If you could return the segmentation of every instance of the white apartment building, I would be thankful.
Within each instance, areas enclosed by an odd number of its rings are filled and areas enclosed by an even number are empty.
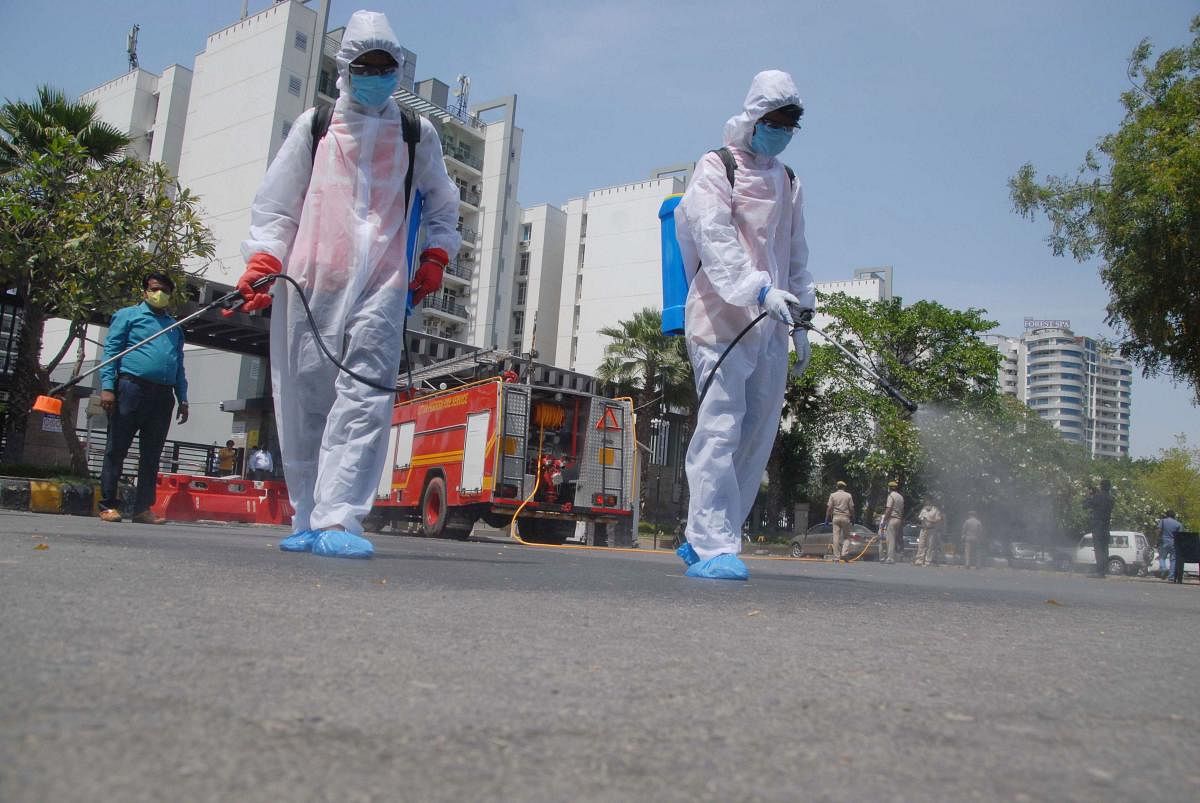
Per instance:
[[[559,248],[548,248],[541,243],[555,232],[542,222],[543,206],[525,211],[519,255],[521,270],[527,262],[532,275],[544,276],[560,272],[556,336],[551,340],[544,331],[548,316],[539,311],[538,348],[542,360],[580,373],[593,374],[603,359],[608,339],[598,334],[598,330],[631,318],[635,312],[648,307],[662,309],[661,232],[658,211],[664,197],[684,190],[687,169],[676,167],[655,171],[648,180],[596,190],[565,204],[565,238]],[[857,268],[849,280],[817,283],[818,292],[840,292],[870,301],[892,298],[892,267]],[[513,307],[512,314],[515,322],[529,318],[526,311]],[[816,324],[823,327],[830,320],[818,313]],[[527,249],[523,242],[531,237],[537,245]],[[543,282],[539,292],[543,294],[552,286]]]
[[[564,210],[544,203],[522,211],[509,326],[510,336],[509,349],[518,354],[536,350],[540,362],[554,365],[558,334],[567,216]]]
[[[89,91],[81,98],[96,103],[99,117],[124,130],[135,140],[130,149],[140,158],[161,159],[200,200],[205,220],[217,243],[213,262],[195,266],[208,280],[232,286],[245,267],[239,246],[248,233],[251,203],[271,161],[298,116],[311,106],[332,104],[337,96],[335,60],[343,29],[326,32],[329,1],[281,0],[210,35],[191,70],[174,64],[158,76],[140,68]],[[409,320],[410,352],[416,362],[453,356],[462,344],[489,345],[508,341],[520,210],[515,191],[519,175],[522,132],[515,125],[516,96],[469,107],[469,80],[460,75],[457,93],[436,78],[415,82],[417,55],[406,48],[396,100],[432,121],[442,141],[447,170],[460,192],[459,228],[463,236],[463,246],[446,270],[442,290],[426,299]],[[171,432],[174,438],[203,442],[251,434],[237,429],[221,402],[263,396],[266,379],[264,360],[190,347],[186,359],[190,383],[191,419]],[[48,325],[45,350],[54,353],[66,332],[66,326]]]
[[[1017,338],[1000,335],[985,335],[984,340],[998,349],[1002,357],[999,373],[1000,389],[1023,402],[1049,422],[1068,440],[1084,446],[1093,457],[1128,457],[1132,370],[1130,362],[1107,350],[1098,340],[1074,335],[1067,321],[1027,321],[1025,334]]]
[[[644,307],[662,309],[661,246],[658,210],[665,196],[683,191],[683,182],[677,177],[657,178],[592,191],[582,198],[571,199],[565,206],[566,221],[558,312],[558,328],[553,356],[554,365],[592,375],[603,360],[607,339],[599,335],[598,330],[629,318]]]

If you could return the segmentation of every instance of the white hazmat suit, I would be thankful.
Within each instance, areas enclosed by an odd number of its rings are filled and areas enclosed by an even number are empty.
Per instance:
[[[676,212],[676,230],[687,265],[701,265],[691,280],[685,311],[686,338],[698,391],[727,347],[760,312],[759,297],[764,288],[773,287],[795,294],[802,308],[815,308],[815,285],[807,267],[808,248],[805,240],[802,193],[799,181],[791,182],[782,162],[749,149],[756,122],[764,115],[785,106],[802,104],[789,74],[771,69],[754,76],[742,113],[725,123],[724,142],[737,164],[732,188],[720,156],[710,152],[700,160]],[[754,503],[777,431],[788,374],[789,328],[770,317],[755,325],[726,356],[700,408],[684,465],[691,493],[686,537],[700,560],[741,552],[741,529]]]
[[[403,65],[403,52],[383,13],[357,11],[348,21],[337,58],[339,92],[329,127],[313,155],[312,138],[313,109],[296,118],[253,203],[249,238],[241,246],[246,259],[263,252],[277,258],[304,289],[325,344],[352,370],[386,387],[395,383],[402,354],[409,270],[406,257],[407,217],[404,187],[409,158],[402,134],[400,109],[390,97],[378,108],[367,108],[352,99],[348,65],[368,50],[383,50]],[[362,533],[361,519],[369,512],[384,463],[394,397],[342,374],[320,351],[295,290],[284,282],[277,282],[271,320],[271,359],[273,390],[283,466],[294,514],[293,529],[296,533],[342,528],[356,536]],[[423,217],[427,246],[457,255],[461,240],[456,230],[459,195],[445,168],[440,141],[433,126],[423,118],[414,160],[413,189],[424,196]]]

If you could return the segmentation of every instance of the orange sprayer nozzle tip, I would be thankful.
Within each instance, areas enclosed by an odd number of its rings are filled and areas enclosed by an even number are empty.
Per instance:
[[[32,408],[35,411],[53,415],[61,415],[62,411],[62,400],[51,396],[38,396],[35,401]]]

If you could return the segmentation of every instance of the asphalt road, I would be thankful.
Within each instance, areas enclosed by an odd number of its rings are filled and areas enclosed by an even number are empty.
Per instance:
[[[284,531],[249,527],[110,525],[88,519],[0,511],[0,801],[407,801],[1194,800],[1200,798],[1200,653],[1195,640],[1200,588],[1132,578],[1099,580],[1041,572],[752,560],[749,583],[688,580],[674,555],[377,536],[373,561],[347,561],[281,553],[275,547]]]

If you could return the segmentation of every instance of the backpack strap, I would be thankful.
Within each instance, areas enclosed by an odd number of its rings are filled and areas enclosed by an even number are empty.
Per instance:
[[[734,180],[737,167],[734,157],[728,147],[721,147],[710,152],[717,154],[723,163],[730,186],[734,186]]]
[[[732,188],[734,185],[734,180],[737,167],[734,157],[727,146],[711,151],[719,156],[725,168],[726,174]],[[785,164],[784,167],[793,188],[795,183],[795,174],[792,168]]]
[[[407,146],[409,159],[405,179],[405,208],[407,212],[411,196],[416,148],[421,138],[421,126],[419,116],[413,111],[405,107],[400,107],[401,117],[402,138]],[[311,157],[314,163],[318,144],[328,131],[333,113],[332,106],[321,106],[316,109],[312,126]]]
[[[311,137],[311,158],[314,163],[318,144],[327,132],[331,121],[333,110],[331,106],[318,106],[313,119]]]
[[[411,195],[414,170],[416,147],[421,137],[421,124],[419,116],[413,111],[405,107],[401,107],[402,140],[407,144],[408,154],[408,165],[405,177],[405,210],[408,211]]]

